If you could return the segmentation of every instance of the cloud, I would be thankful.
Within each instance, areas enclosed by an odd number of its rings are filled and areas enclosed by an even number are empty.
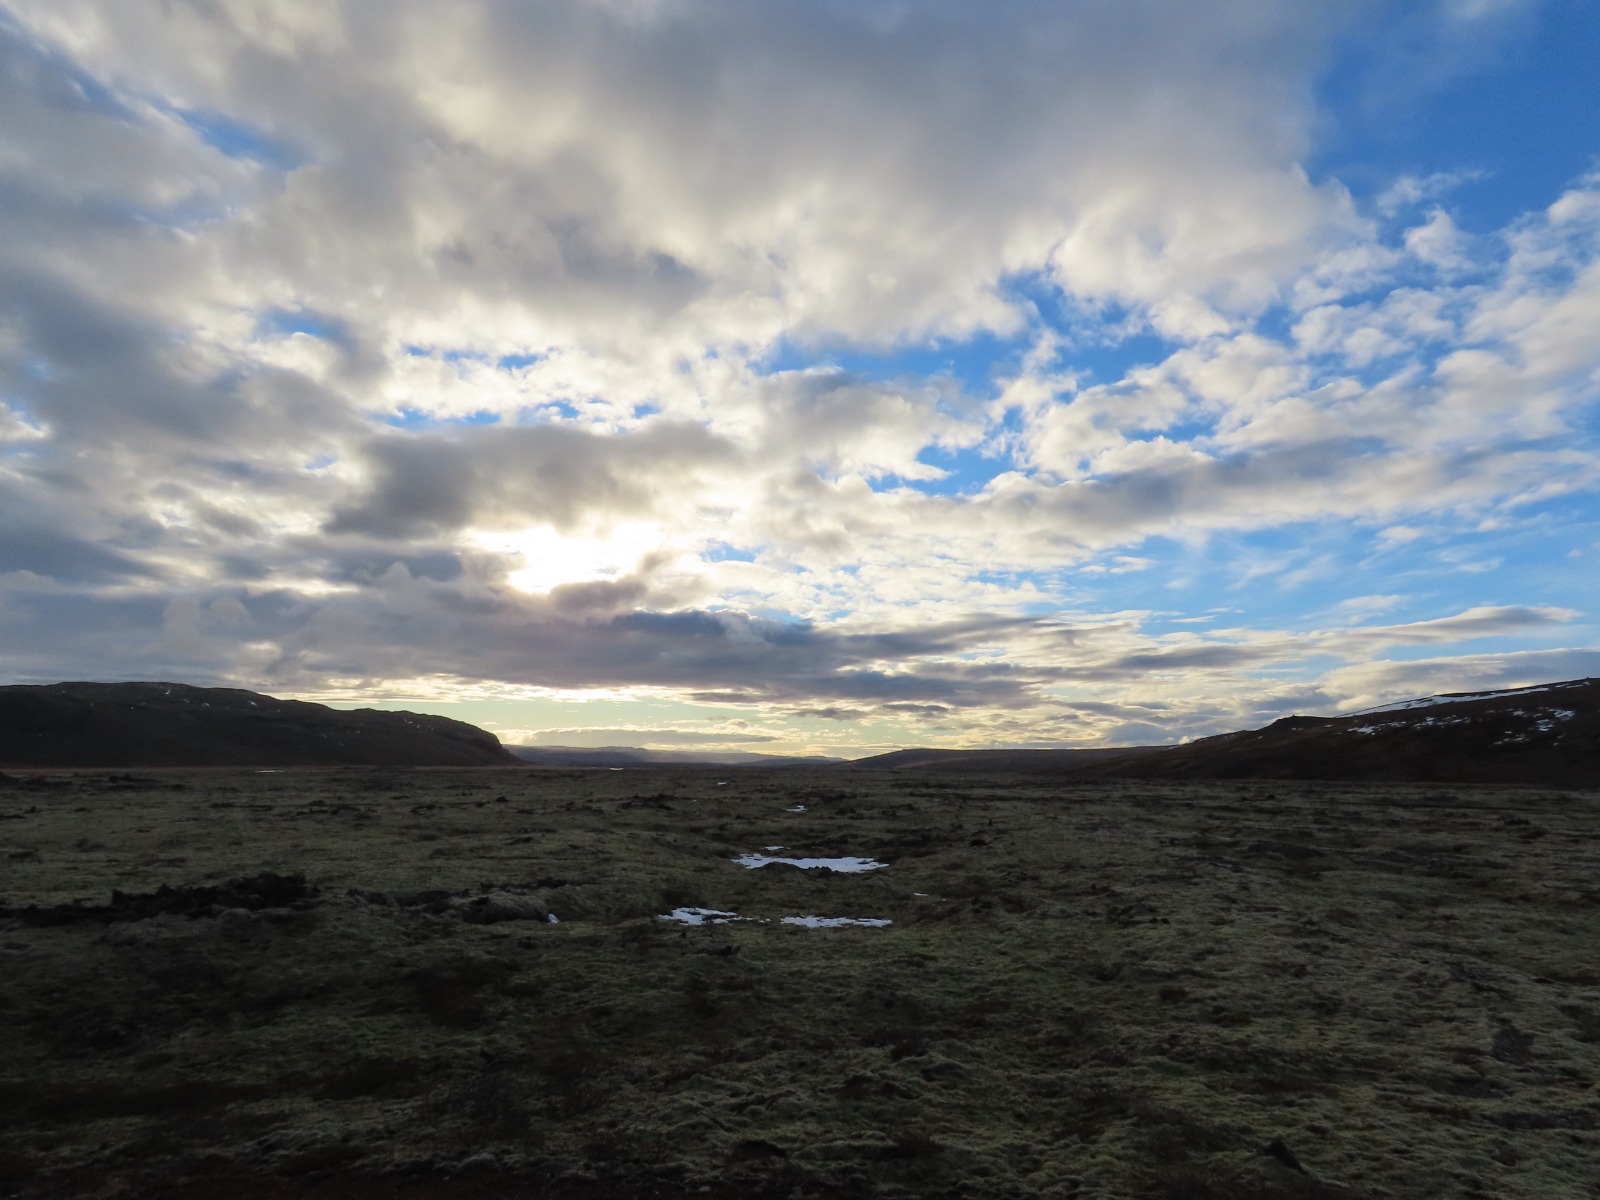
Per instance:
[[[715,466],[731,464],[737,452],[699,425],[655,420],[631,432],[608,437],[558,425],[479,429],[429,436],[394,434],[369,443],[360,452],[369,482],[353,502],[336,507],[325,529],[330,533],[361,533],[390,538],[457,532],[469,525],[492,529],[544,523],[566,531],[595,516],[603,520],[656,509],[671,493],[675,502],[685,499]]]
[[[0,561],[8,572],[21,572],[65,583],[82,583],[151,575],[151,571],[135,557],[75,536],[61,528],[13,527],[0,531]]]
[[[1390,184],[1376,199],[1375,208],[1383,216],[1393,216],[1404,208],[1442,197],[1462,185],[1482,178],[1484,174],[1480,169],[1449,172],[1433,172],[1426,176],[1403,175]]]
[[[1444,270],[1458,270],[1467,267],[1471,261],[1463,245],[1463,236],[1448,213],[1442,209],[1434,209],[1425,223],[1407,230],[1404,239],[1405,248],[1413,255],[1428,265]]]
[[[733,340],[844,332],[865,339],[1017,328],[1019,313],[998,291],[1003,274],[1041,260],[1070,290],[1167,304],[1176,288],[1226,306],[1260,303],[1347,205],[1337,187],[1313,187],[1295,165],[1310,117],[1299,84],[1328,24],[1292,5],[1144,6],[1072,10],[1030,3],[1003,21],[956,4],[892,10],[881,4],[725,11],[701,3],[623,10],[603,4],[465,4],[444,24],[424,5],[282,4],[270,19],[238,6],[205,5],[179,20],[150,4],[18,3],[29,28],[100,76],[139,78],[178,106],[222,112],[309,150],[310,158],[219,239],[255,288],[291,285],[308,305],[425,345],[512,338],[532,351],[557,343],[614,346],[662,324]],[[387,317],[358,304],[374,286],[385,290]]]
[[[433,679],[431,686],[613,690],[871,721],[945,721],[971,741],[1199,731],[1309,695],[1339,700],[1339,672],[1406,649],[1589,636],[1566,591],[1514,581],[1515,557],[1467,535],[1565,504],[1586,512],[1600,478],[1592,416],[1600,385],[1600,183],[1589,177],[1497,232],[1469,234],[1453,204],[1473,165],[1392,181],[1368,207],[1327,172],[1307,173],[1324,128],[1316,76],[1363,13],[1396,38],[1396,53],[1514,35],[1516,5],[1362,6],[1337,14],[1292,2],[1106,5],[549,3],[461,0],[446,22],[426,3],[15,0],[0,21],[0,602],[18,676],[169,673],[310,692]],[[1214,609],[1222,586],[1246,609],[1235,630],[1170,636],[1148,605]],[[1372,625],[1400,595],[1413,623]],[[1254,540],[1246,557],[1220,571],[1210,557]]]
[[[780,372],[763,377],[753,385],[756,395],[748,400],[756,452],[764,457],[783,457],[832,476],[855,474],[872,480],[891,475],[907,480],[935,480],[945,472],[918,459],[924,450],[967,447],[983,440],[983,423],[960,411],[971,403],[948,385],[921,383],[889,384],[859,379],[842,370],[823,367],[801,372]]]

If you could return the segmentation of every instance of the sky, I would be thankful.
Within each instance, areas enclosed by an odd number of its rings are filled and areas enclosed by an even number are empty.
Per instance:
[[[156,679],[458,716],[518,743],[863,755],[904,746],[1083,746],[1168,742],[1414,697],[1600,674],[1600,7],[1587,0],[1075,0],[0,0],[0,683]]]

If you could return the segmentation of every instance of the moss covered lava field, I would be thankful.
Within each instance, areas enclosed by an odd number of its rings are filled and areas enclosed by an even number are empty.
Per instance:
[[[0,1193],[26,1197],[497,1197],[1208,1198],[1576,1198],[1600,1196],[1600,795],[1544,789],[1375,785],[1098,783],[838,771],[514,769],[14,772],[0,779],[0,1106]]]

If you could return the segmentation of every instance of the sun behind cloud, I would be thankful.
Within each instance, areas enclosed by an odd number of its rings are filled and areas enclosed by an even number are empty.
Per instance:
[[[594,533],[563,533],[548,525],[534,526],[513,532],[495,533],[469,532],[465,536],[469,544],[523,563],[508,570],[505,579],[512,587],[529,594],[545,594],[557,587],[570,584],[617,580],[637,572],[648,557],[663,552],[663,530],[659,524],[645,521],[621,521]]]

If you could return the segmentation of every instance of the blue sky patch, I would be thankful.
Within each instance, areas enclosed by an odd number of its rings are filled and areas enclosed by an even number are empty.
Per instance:
[[[275,337],[287,337],[300,334],[343,345],[351,340],[348,328],[342,319],[306,309],[270,309],[258,315],[258,324],[264,334]]]
[[[1491,234],[1530,210],[1549,204],[1565,187],[1600,163],[1600,70],[1596,70],[1595,47],[1600,44],[1600,7],[1587,0],[1550,0],[1544,4],[1506,5],[1506,17],[1462,24],[1451,40],[1428,23],[1420,4],[1396,37],[1394,25],[1352,38],[1345,54],[1320,80],[1321,140],[1307,164],[1313,176],[1339,178],[1368,207],[1401,176],[1463,175],[1463,180],[1440,200],[1471,233]]]
[[[253,161],[282,172],[292,171],[307,162],[307,156],[289,143],[247,123],[216,112],[174,109],[174,114],[198,134],[205,143],[228,157]]]
[[[421,431],[453,428],[494,426],[502,422],[500,413],[487,410],[454,416],[445,416],[412,408],[403,408],[397,412],[382,417],[383,423],[393,428],[411,431]]]

